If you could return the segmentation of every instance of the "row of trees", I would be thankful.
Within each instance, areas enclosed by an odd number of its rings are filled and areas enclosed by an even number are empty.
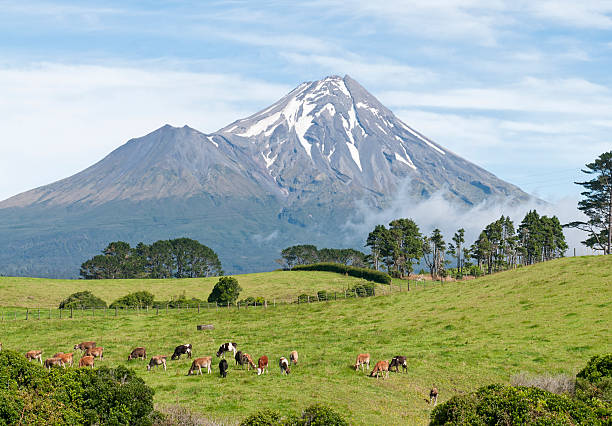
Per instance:
[[[204,277],[221,275],[223,272],[221,263],[216,253],[211,249],[195,240],[187,238],[179,238],[171,240],[160,240],[148,245],[141,242],[135,247],[131,247],[129,243],[121,241],[112,242],[103,250],[101,255],[97,255],[83,263],[80,270],[80,275],[86,279],[146,278],[185,278]]]
[[[474,243],[469,247],[465,245],[465,231],[462,227],[452,236],[452,243],[447,244],[440,230],[435,228],[429,236],[421,234],[419,227],[412,219],[402,218],[390,222],[388,228],[383,225],[377,225],[367,238],[366,245],[372,252],[365,260],[375,269],[386,269],[389,274],[396,276],[407,276],[413,272],[414,266],[423,261],[429,269],[433,278],[446,277],[447,256],[452,256],[457,260],[457,274],[462,277],[464,266],[471,266],[470,260],[474,260],[479,268],[487,273],[562,257],[567,248],[561,224],[557,217],[541,216],[534,210],[527,213],[520,225],[517,232],[510,217],[502,217],[486,226]]]
[[[318,249],[313,245],[296,245],[284,249],[281,253],[281,259],[277,259],[277,263],[281,264],[283,268],[290,269],[298,265],[304,265],[322,262],[329,262],[338,263],[358,267],[366,267],[366,254],[354,249],[340,249],[326,248]]]

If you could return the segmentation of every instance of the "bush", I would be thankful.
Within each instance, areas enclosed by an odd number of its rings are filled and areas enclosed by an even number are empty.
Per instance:
[[[214,287],[208,298],[208,302],[216,302],[222,305],[230,304],[234,304],[238,299],[239,294],[242,289],[239,285],[237,280],[233,277],[221,277]]]
[[[537,388],[519,387],[495,384],[484,387],[472,394],[455,396],[448,401],[435,408],[431,414],[431,425],[458,424],[492,425],[505,424],[509,425],[582,424],[598,424],[603,421],[602,414],[593,406],[565,395],[557,395]]]
[[[29,363],[21,354],[8,350],[3,350],[0,354],[0,379],[3,388],[0,392],[0,423],[15,424],[15,415],[24,424],[150,424],[153,411],[153,390],[145,385],[144,381],[136,376],[134,372],[124,367],[92,369],[54,369],[50,372],[35,363]]]
[[[306,425],[319,426],[348,426],[348,422],[339,414],[329,407],[321,404],[315,404],[305,409],[301,418],[306,422],[302,423]]]
[[[284,417],[277,411],[269,409],[264,409],[254,413],[243,420],[240,424],[242,426],[305,426],[309,425],[316,426],[348,426],[348,422],[339,414],[329,407],[321,404],[316,404],[310,406],[304,410],[301,417],[291,414]]]
[[[114,301],[110,306],[110,308],[132,308],[141,307],[152,306],[154,301],[154,296],[150,292],[144,291],[138,291],[126,295]]]
[[[292,271],[326,271],[339,273],[383,284],[391,284],[392,281],[390,276],[386,273],[372,269],[355,267],[337,263],[316,263],[312,264],[293,266]]]
[[[262,426],[283,425],[282,418],[279,412],[274,410],[268,409],[263,409],[252,414],[243,420],[240,424],[242,426]]]
[[[152,307],[164,308],[167,306],[170,308],[181,308],[188,307],[192,308],[200,306],[207,307],[207,302],[197,298],[193,297],[191,299],[187,299],[185,295],[181,294],[180,296],[176,296],[169,301],[155,301],[152,303]]]
[[[255,306],[253,305],[259,306],[263,306],[265,302],[265,300],[263,297],[259,297],[255,298],[251,296],[250,296],[245,299],[240,300],[238,303],[240,306]]]
[[[591,404],[596,405],[600,413],[612,417],[612,354],[595,356],[590,359],[584,369],[579,372],[576,377],[576,397],[581,400]]]
[[[612,377],[612,353],[604,355],[594,356],[588,361],[586,366],[575,376],[578,378],[584,379],[591,383],[597,383],[601,379],[605,377]]]
[[[59,309],[82,308],[106,308],[107,306],[105,301],[95,296],[89,291],[84,291],[71,294],[59,304]]]

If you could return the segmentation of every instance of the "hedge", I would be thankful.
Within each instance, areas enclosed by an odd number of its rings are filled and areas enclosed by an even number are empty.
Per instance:
[[[60,302],[59,307],[60,309],[81,308],[106,308],[107,306],[106,302],[98,297],[94,296],[90,291],[85,291],[72,294],[65,299]]]
[[[366,280],[383,284],[391,284],[392,280],[390,276],[386,273],[368,268],[362,268],[336,263],[315,263],[311,264],[294,266],[291,270],[296,271],[323,271],[334,272],[364,279]]]

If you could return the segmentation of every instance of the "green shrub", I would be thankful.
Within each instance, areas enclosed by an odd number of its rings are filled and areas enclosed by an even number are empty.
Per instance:
[[[365,280],[384,284],[391,284],[392,281],[390,276],[386,273],[368,268],[360,268],[338,263],[313,263],[315,264],[299,265],[295,266],[291,269],[294,271],[323,271],[334,272],[365,279]]]
[[[329,407],[321,404],[316,404],[310,406],[303,411],[302,418],[305,425],[320,426],[348,426],[348,422],[339,414]]]
[[[242,289],[239,285],[237,279],[233,277],[220,277],[219,280],[214,287],[208,298],[208,302],[216,302],[221,305],[234,304],[237,300]]]
[[[431,414],[431,425],[456,424],[495,425],[503,424],[510,425],[540,425],[557,424],[561,425],[586,424],[600,424],[603,420],[602,413],[593,406],[565,395],[557,395],[537,388],[517,387],[496,384],[483,387],[473,394],[454,396],[448,401],[435,408]]]
[[[243,420],[240,424],[242,426],[271,426],[282,425],[282,419],[280,413],[277,411],[269,409],[264,409],[256,412],[252,414]]]
[[[152,307],[164,308],[168,305],[168,308],[183,308],[187,307],[192,308],[199,307],[197,306],[207,307],[207,302],[203,300],[194,297],[187,299],[185,295],[184,294],[175,297],[171,300],[167,301],[155,301],[152,303]]]
[[[62,301],[60,302],[59,307],[60,309],[81,308],[106,308],[107,306],[105,301],[95,296],[89,291],[84,291],[72,294]]]
[[[0,381],[2,385],[0,392],[0,424],[13,424],[17,423],[28,424],[124,424],[146,425],[151,423],[153,408],[153,390],[145,385],[144,381],[136,376],[134,372],[124,367],[92,369],[55,369],[48,371],[36,363],[29,363],[21,354],[8,350],[3,350],[0,354]],[[18,422],[14,418],[18,411]]]
[[[605,377],[612,377],[612,353],[604,355],[594,356],[588,361],[586,366],[575,376],[578,378],[584,379],[592,383],[597,383],[601,379]]]
[[[581,400],[596,407],[596,408],[601,415],[606,415],[612,418],[612,354],[595,356],[590,359],[584,369],[579,372],[576,377],[576,391],[575,389],[576,398]]]
[[[241,306],[252,306],[256,305],[259,306],[263,306],[265,302],[265,300],[263,297],[259,297],[255,298],[251,296],[248,297],[239,301],[238,304]]]
[[[150,292],[144,291],[138,291],[126,295],[114,301],[110,306],[110,308],[132,308],[141,307],[152,306],[154,301],[154,296]]]

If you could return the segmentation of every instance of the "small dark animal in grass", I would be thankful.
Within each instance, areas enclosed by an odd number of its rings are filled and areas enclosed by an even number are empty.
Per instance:
[[[354,367],[356,372],[361,366],[362,370],[366,370],[365,369],[367,365],[367,369],[369,369],[370,361],[370,354],[368,353],[362,353],[357,356],[356,361]]]
[[[436,387],[433,387],[430,391],[430,397],[429,401],[430,405],[432,402],[432,400],[435,407],[437,404],[438,391]]]
[[[56,358],[61,358],[62,360],[63,366],[65,369],[66,364],[69,364],[69,366],[73,367],[73,353],[66,353],[60,352],[55,354],[53,357]]]
[[[267,356],[264,355],[259,358],[258,363],[257,374],[260,375],[266,372],[266,370],[268,367],[269,360]]]
[[[143,347],[138,347],[134,349],[133,349],[131,353],[128,357],[128,361],[129,361],[133,359],[146,359],[146,349]]]
[[[88,356],[92,356],[95,358],[100,358],[101,361],[103,358],[103,354],[104,348],[102,347],[93,347],[95,348],[90,348],[86,350],[85,355]]]
[[[221,377],[225,378],[227,376],[228,364],[226,360],[225,359],[221,359],[221,360],[219,363],[219,369]]]
[[[295,365],[297,365],[298,361],[298,352],[294,350],[290,354],[290,361]]]
[[[158,355],[151,357],[151,358],[147,367],[147,371],[149,371],[154,367],[161,365],[163,365],[164,369],[165,372],[167,368],[166,363],[167,356]]]
[[[190,344],[184,344],[176,347],[172,356],[171,355],[171,360],[180,359],[180,355],[186,354],[188,358],[192,358],[192,345]]]
[[[91,367],[93,370],[94,366],[94,357],[92,356],[84,356],[80,359],[79,363],[79,367]]]
[[[80,350],[83,352],[87,350],[88,349],[95,348],[96,346],[96,342],[92,341],[87,341],[89,342],[83,342],[76,345],[74,347],[75,350]]]
[[[43,363],[42,358],[42,350],[32,350],[27,352],[26,352],[25,356],[28,361],[37,360],[42,364]]]
[[[285,357],[281,357],[279,361],[279,366],[282,374],[287,375],[290,373],[289,363],[287,359]]]
[[[237,365],[244,366],[244,359],[242,351],[238,350],[240,351],[237,351],[234,358],[235,358],[235,364]]]
[[[54,358],[49,358],[45,360],[44,364],[45,368],[47,368],[50,370],[52,366],[63,366],[63,363],[61,358],[57,357],[52,357]]]
[[[212,357],[208,356],[206,357],[196,358],[192,363],[191,367],[189,370],[188,375],[190,375],[196,371],[197,370],[199,375],[203,374],[202,373],[202,368],[207,368],[207,373],[210,374],[211,372]]]
[[[399,372],[399,366],[401,366],[403,371],[407,372],[407,358],[404,356],[395,356],[391,361],[390,366],[389,364],[389,369],[393,371],[393,367],[395,372]]]
[[[216,354],[217,357],[223,356],[224,359],[225,357],[225,353],[231,351],[232,351],[235,357],[237,349],[237,344],[232,342],[228,342],[221,345],[217,353]]]
[[[385,360],[382,360],[377,362],[374,368],[370,374],[370,377],[374,377],[375,375],[378,380],[379,373],[383,378],[383,379],[388,378],[389,372],[389,362]]]

